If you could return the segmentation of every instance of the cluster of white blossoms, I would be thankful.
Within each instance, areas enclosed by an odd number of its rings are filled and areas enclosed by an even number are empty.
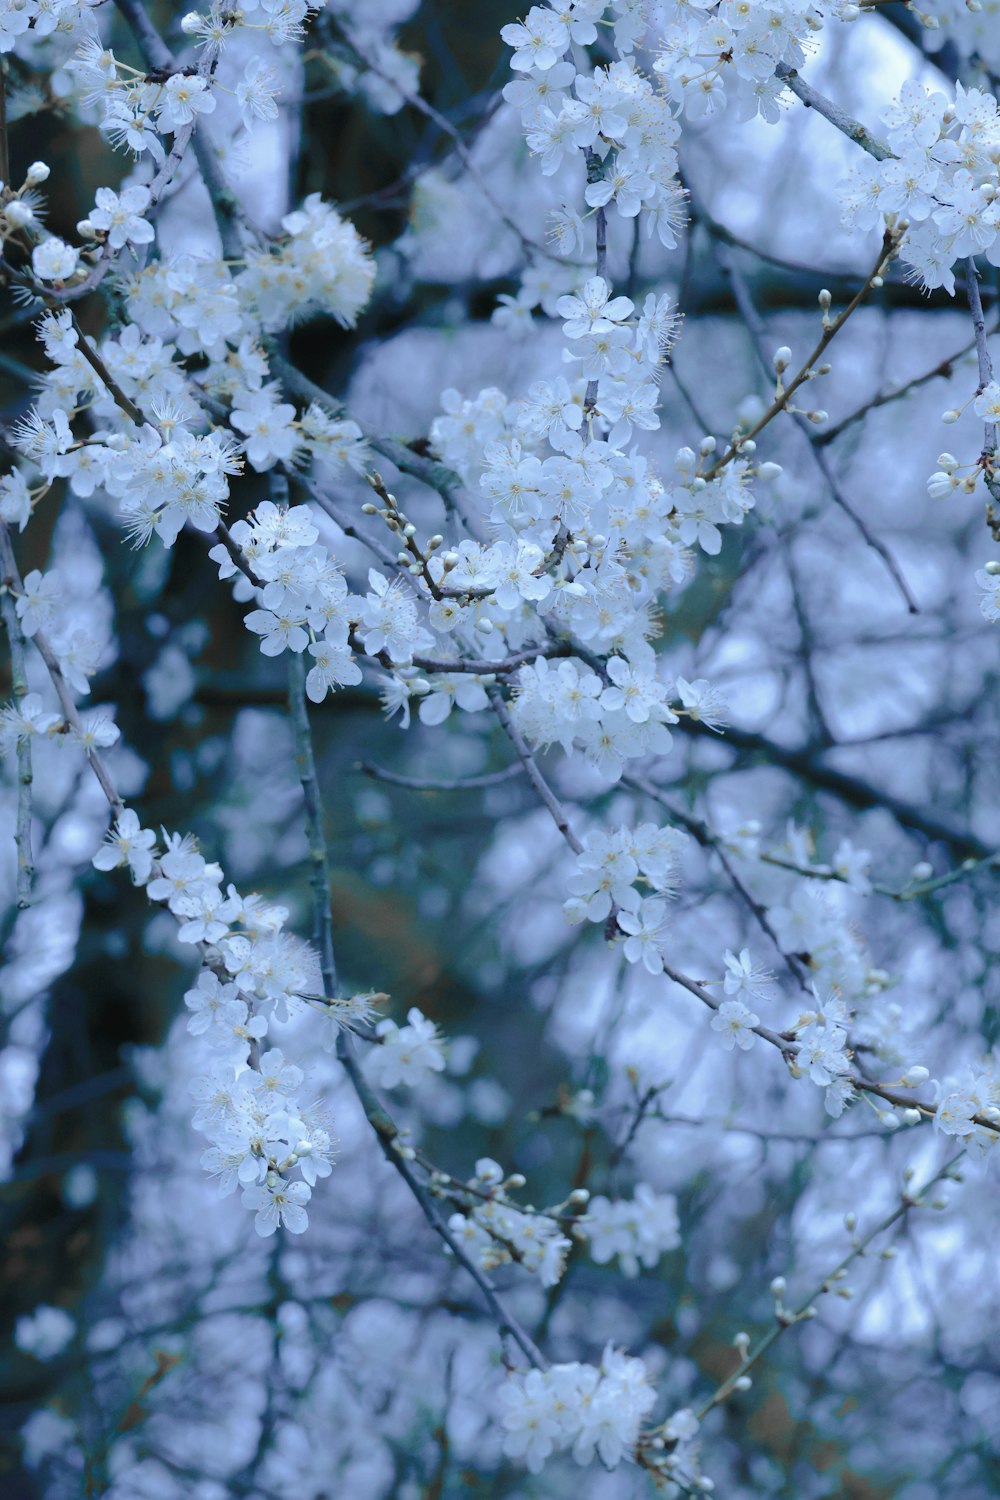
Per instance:
[[[619,60],[580,74],[572,60],[572,42],[582,46],[596,41],[596,22],[603,23],[607,7],[598,0],[576,0],[559,14],[547,7],[533,7],[523,23],[502,28],[503,39],[515,49],[511,65],[517,77],[503,89],[505,99],[520,111],[528,147],[538,156],[545,175],[555,174],[565,159],[577,159],[589,178],[583,195],[590,210],[613,206],[617,214],[629,220],[643,212],[647,235],[655,232],[663,244],[672,249],[683,217],[675,145],[680,133],[667,99],[640,73],[629,56],[631,41],[622,36],[624,15],[619,15],[613,25]],[[583,224],[577,213],[566,211],[558,225],[560,250],[583,249]]]
[[[759,114],[773,124],[780,117],[779,98],[784,84],[774,73],[779,64],[795,70],[805,61],[813,34],[823,26],[824,10],[804,0],[769,0],[765,3],[743,3],[739,0],[724,0],[716,6],[688,5],[682,0],[670,0],[662,7],[667,27],[653,67],[662,80],[667,98],[690,118],[701,118],[722,112],[732,100],[741,121]],[[829,9],[842,19],[851,19],[852,6],[837,2]]]
[[[490,1158],[477,1160],[475,1174],[465,1186],[464,1211],[454,1213],[449,1220],[449,1230],[484,1270],[492,1270],[511,1262],[536,1275],[543,1288],[555,1286],[563,1275],[571,1242],[562,1231],[561,1221],[555,1211],[517,1207],[508,1200],[507,1189],[524,1182],[522,1178],[506,1178],[501,1166]]]
[[[634,1454],[642,1423],[657,1400],[655,1390],[648,1384],[646,1367],[640,1359],[631,1358],[607,1344],[599,1366],[575,1362],[555,1365],[509,1376],[500,1391],[501,1422],[505,1432],[504,1451],[509,1457],[522,1459],[532,1473],[539,1473],[550,1454],[569,1451],[577,1463],[587,1465],[596,1456],[606,1468],[613,1468]]]
[[[0,207],[0,237],[17,241],[46,310],[37,326],[51,368],[13,436],[25,464],[0,478],[0,518],[23,530],[48,487],[63,481],[78,500],[114,498],[133,541],[173,543],[185,526],[205,534],[264,657],[306,656],[305,692],[314,704],[379,665],[386,707],[429,726],[506,701],[516,738],[579,756],[612,787],[631,762],[667,753],[681,716],[716,729],[726,711],[712,683],[659,673],[657,606],[754,506],[753,482],[777,477],[738,423],[727,447],[708,434],[658,472],[636,443],[660,427],[658,381],[679,325],[670,297],[650,291],[639,306],[609,283],[603,239],[609,210],[673,248],[682,219],[676,148],[680,115],[706,116],[734,98],[741,114],[777,119],[782,67],[798,68],[824,15],[803,0],[661,4],[666,31],[648,79],[632,56],[649,19],[641,0],[574,0],[535,7],[503,31],[516,77],[503,89],[545,177],[577,165],[580,201],[557,214],[555,244],[576,263],[528,270],[497,322],[531,332],[536,308],[563,323],[562,373],[533,382],[520,398],[489,387],[473,398],[447,390],[429,436],[432,454],[466,481],[471,537],[425,544],[371,474],[397,553],[378,545],[366,592],[352,591],[310,508],[263,501],[228,531],[219,528],[242,467],[323,485],[344,468],[369,474],[371,451],[359,424],[289,399],[264,347],[268,333],[320,314],[352,327],[372,294],[376,262],[355,228],[316,193],[281,220],[281,233],[265,244],[247,229],[241,256],[152,255],[157,210],[196,126],[234,107],[245,130],[277,118],[277,73],[259,56],[227,73],[226,44],[237,31],[257,31],[277,45],[297,38],[315,5],[302,0],[245,0],[183,17],[201,59],[138,73],[88,30],[67,70],[102,133],[138,160],[132,180],[99,189],[74,245],[43,231],[40,162]],[[176,919],[179,942],[200,950],[202,969],[184,997],[197,1062],[194,1126],[208,1139],[202,1166],[253,1213],[258,1235],[305,1231],[310,1193],[335,1159],[330,1122],[273,1033],[301,1008],[365,1036],[364,1074],[378,1090],[417,1089],[446,1070],[445,1041],[419,1008],[371,1027],[370,998],[325,996],[316,952],[285,930],[288,911],[237,891],[188,835],[157,835],[124,809],[92,863],[101,872],[124,870]],[[953,286],[952,262],[981,251],[998,264],[1000,124],[993,96],[959,85],[955,103],[912,83],[884,113],[892,157],[861,158],[845,190],[845,219],[861,230],[907,219],[903,253],[927,286]],[[899,1047],[900,1015],[865,1011],[889,980],[871,967],[844,900],[870,895],[869,854],[844,841],[822,866],[793,827],[789,866],[758,905],[781,952],[814,981],[811,1004],[779,1039],[792,1072],[822,1089],[834,1117],[853,1099],[852,1057],[859,1040],[883,1061]],[[514,1262],[550,1288],[563,1276],[573,1237],[632,1277],[681,1243],[675,1197],[640,1182],[629,1200],[577,1193],[549,1210],[511,1203],[507,1190],[524,1184],[485,1157],[467,1182],[428,1180],[461,1209],[448,1220],[453,1237],[486,1272]],[[510,1375],[501,1389],[505,1452],[537,1473],[553,1452],[611,1467],[636,1455],[654,1398],[644,1363],[607,1346],[599,1366],[572,1362]],[[650,822],[589,831],[569,879],[568,920],[604,924],[628,962],[661,976],[667,956],[667,902],[677,891],[686,833]],[[104,649],[63,610],[63,578],[56,569],[28,572],[15,606],[23,635],[48,639],[69,688],[85,694]],[[393,111],[417,70],[386,38],[413,4],[388,0],[360,19],[342,2],[328,11],[358,30],[379,71],[339,63],[339,79]],[[1000,1122],[1000,1081],[985,1064],[937,1086],[936,1128],[986,1152],[997,1138],[982,1122]],[[729,949],[711,1025],[729,1051],[773,1038],[750,1005],[769,997],[770,975]],[[114,745],[119,731],[102,716],[76,729],[31,691],[0,712],[0,742],[6,750],[55,738],[92,750]],[[0,52],[72,32],[98,4],[0,0]],[[661,1425],[649,1466],[698,1489],[694,1416],[682,1410]],[[64,304],[114,272],[127,322],[90,345]],[[41,1351],[73,1336],[54,1309],[40,1309],[18,1342]],[[987,617],[1000,619],[1000,569],[979,574]],[[1000,387],[988,386],[975,400],[980,417],[1000,420]],[[592,67],[585,51],[601,38],[618,52]],[[752,834],[734,852],[763,870]],[[903,1087],[927,1083],[927,1069],[908,1068]],[[592,276],[588,220],[599,228]],[[832,13],[851,21],[857,9],[845,0]]]
[[[128,869],[135,885],[144,886],[150,900],[164,904],[178,922],[178,941],[201,947],[205,966],[185,996],[189,1033],[200,1041],[204,1071],[191,1084],[196,1103],[193,1125],[212,1142],[202,1156],[202,1166],[219,1181],[224,1196],[241,1186],[243,1204],[254,1211],[257,1234],[268,1237],[282,1224],[297,1234],[308,1226],[305,1208],[317,1179],[330,1175],[333,1145],[323,1107],[305,1098],[303,1070],[286,1061],[279,1047],[261,1050],[271,1026],[286,1023],[291,1013],[308,1003],[338,1024],[350,1025],[367,1007],[323,995],[318,959],[309,945],[283,930],[289,912],[252,894],[243,898],[231,883],[223,895],[221,866],[204,858],[191,836],[165,835],[162,850],[152,830],[142,828],[135,811],[123,810],[92,863],[100,870]]]
[[[881,161],[860,152],[840,190],[843,221],[862,232],[882,227],[885,222],[907,222],[899,252],[924,287],[954,289],[953,265],[960,259],[983,254],[993,264],[1000,264],[1000,174],[1000,114],[993,94],[957,83],[955,101],[911,79],[903,85],[898,98],[881,111],[891,154]]]
[[[640,1266],[653,1269],[662,1255],[682,1244],[676,1198],[670,1193],[656,1193],[647,1183],[638,1183],[632,1199],[612,1200],[603,1195],[592,1197],[588,1203],[586,1217],[576,1232],[587,1237],[590,1257],[599,1264],[605,1264],[616,1258],[624,1275],[628,1277],[637,1276]]]
[[[50,37],[59,31],[70,30],[80,22],[81,16],[100,0],[6,0],[0,10],[0,54],[5,54]]]
[[[427,1078],[444,1071],[446,1064],[444,1043],[435,1026],[417,1007],[410,1007],[405,1025],[400,1026],[390,1018],[381,1019],[375,1028],[375,1039],[379,1044],[371,1049],[365,1060],[365,1072],[375,1084],[383,1089],[416,1088]]]
[[[995,1152],[999,1131],[975,1120],[990,1122],[994,1127],[1000,1126],[1000,1058],[994,1053],[988,1060],[965,1068],[958,1076],[946,1078],[936,1085],[937,1101],[934,1119],[935,1128],[943,1134],[958,1137],[970,1152],[979,1157]]]

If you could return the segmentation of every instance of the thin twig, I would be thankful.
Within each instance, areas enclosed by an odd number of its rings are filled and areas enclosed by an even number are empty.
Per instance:
[[[524,774],[525,768],[521,761],[496,772],[450,780],[441,780],[418,778],[402,775],[370,762],[359,762],[355,769],[370,778],[393,785],[416,791],[448,792],[477,789],[499,785]]]
[[[533,755],[511,716],[500,691],[496,688],[486,688],[495,713],[518,755],[527,775],[539,798],[550,813],[556,826],[566,842],[576,855],[582,853],[584,846],[573,831],[566,812],[538,768]]]
[[[17,812],[14,838],[17,852],[16,910],[24,910],[31,906],[34,865],[31,842],[32,806],[32,755],[30,734],[18,735],[16,746],[17,776]],[[9,534],[4,534],[2,554],[3,576],[0,582],[0,604],[9,642],[12,691],[15,704],[21,704],[28,692],[25,658],[25,638],[16,609],[14,595],[16,569],[9,567],[14,558],[9,542]]]
[[[778,64],[774,73],[803,103],[807,108],[811,108],[876,159],[881,161],[891,157],[895,154],[864,126],[800,77],[798,71],[785,64]]]
[[[124,805],[100,751],[93,744],[88,744],[78,710],[57,658],[44,632],[40,630],[31,638],[47,669],[60,702],[65,720],[77,732],[85,754],[115,816],[119,818],[124,811]],[[8,527],[5,522],[0,521],[0,559],[4,577],[18,594],[23,593],[23,584],[18,570]]]
[[[399,1129],[373,1091],[364,1074],[347,1031],[341,1027],[337,1043],[337,1056],[346,1072],[388,1163],[394,1168],[405,1181],[430,1226],[478,1286],[502,1333],[507,1333],[531,1364],[543,1369],[547,1362],[524,1328],[504,1304],[490,1280],[453,1235],[430,1194],[406,1159]],[[337,995],[337,977],[332,934],[331,892],[324,831],[322,798],[318,783],[305,691],[305,670],[301,657],[291,654],[289,705],[295,743],[296,760],[302,785],[310,853],[315,926],[324,986],[329,999]]]
[[[978,396],[993,380],[993,368],[987,342],[987,337],[977,269],[974,256],[969,256],[966,261],[966,276],[969,305],[972,313],[979,375]],[[994,500],[1000,501],[1000,482],[995,473],[997,446],[997,424],[987,420],[984,424],[984,436],[980,464],[989,493]]]

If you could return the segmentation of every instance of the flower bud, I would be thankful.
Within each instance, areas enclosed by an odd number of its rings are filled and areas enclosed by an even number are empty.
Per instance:
[[[25,182],[27,186],[35,186],[45,182],[50,177],[50,167],[42,161],[36,161],[30,165],[26,173]]]
[[[1000,561],[992,560],[986,563],[984,571],[991,576],[995,576],[1000,575]]]
[[[949,409],[942,414],[941,420],[947,424],[951,424],[955,422],[959,419],[960,413],[954,409]]]
[[[919,1065],[908,1068],[903,1075],[903,1083],[912,1087],[918,1086],[927,1080],[929,1076],[929,1071],[926,1067]]]
[[[194,10],[185,14],[182,18],[180,24],[180,28],[183,34],[188,35],[196,34],[200,28],[202,23],[202,18],[200,14]]]
[[[792,352],[788,346],[781,346],[775,352],[773,359],[774,367],[779,374],[787,369],[792,359]]]

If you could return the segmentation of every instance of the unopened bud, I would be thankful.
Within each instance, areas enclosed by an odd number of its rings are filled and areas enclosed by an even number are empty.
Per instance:
[[[787,369],[792,359],[792,352],[788,346],[781,346],[776,351],[773,357],[774,367],[779,374]]]
[[[947,424],[952,424],[958,421],[960,414],[958,410],[954,409],[949,409],[942,414],[941,421]]]
[[[50,176],[50,168],[45,162],[37,161],[30,165],[26,173],[25,182],[28,187],[44,183]]]
[[[992,560],[986,563],[984,571],[990,576],[995,576],[1000,575],[1000,561]]]
[[[770,1282],[770,1290],[772,1294],[776,1299],[780,1299],[786,1290],[787,1286],[786,1279],[782,1276],[777,1276]]]
[[[908,1086],[918,1086],[927,1080],[929,1076],[929,1071],[926,1067],[919,1065],[908,1068],[903,1075],[903,1083]]]
[[[180,24],[180,28],[183,34],[188,35],[196,34],[200,27],[203,19],[197,11],[192,11],[185,14],[182,18]]]
[[[832,303],[832,295],[830,291],[824,288],[818,293],[818,299],[820,307],[825,311],[829,309]]]
[[[733,1383],[733,1390],[742,1392],[750,1389],[752,1385],[752,1381],[749,1375],[744,1374],[738,1377]]]

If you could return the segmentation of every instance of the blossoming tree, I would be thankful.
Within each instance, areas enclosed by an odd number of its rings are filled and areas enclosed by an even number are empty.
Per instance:
[[[828,1495],[831,1465],[844,1494],[987,1496],[997,1443],[995,1198],[986,1183],[1000,1128],[996,1035],[996,778],[1000,387],[990,357],[1000,260],[1000,31],[995,0],[927,0],[927,9],[796,0],[552,0],[518,17],[492,3],[460,18],[429,0],[216,0],[193,12],[131,0],[0,0],[0,231],[6,301],[0,555],[9,693],[2,713],[5,917],[0,1072],[10,1271],[22,1288],[4,1386],[16,1409],[10,1464],[38,1497],[547,1496],[594,1494]]]

